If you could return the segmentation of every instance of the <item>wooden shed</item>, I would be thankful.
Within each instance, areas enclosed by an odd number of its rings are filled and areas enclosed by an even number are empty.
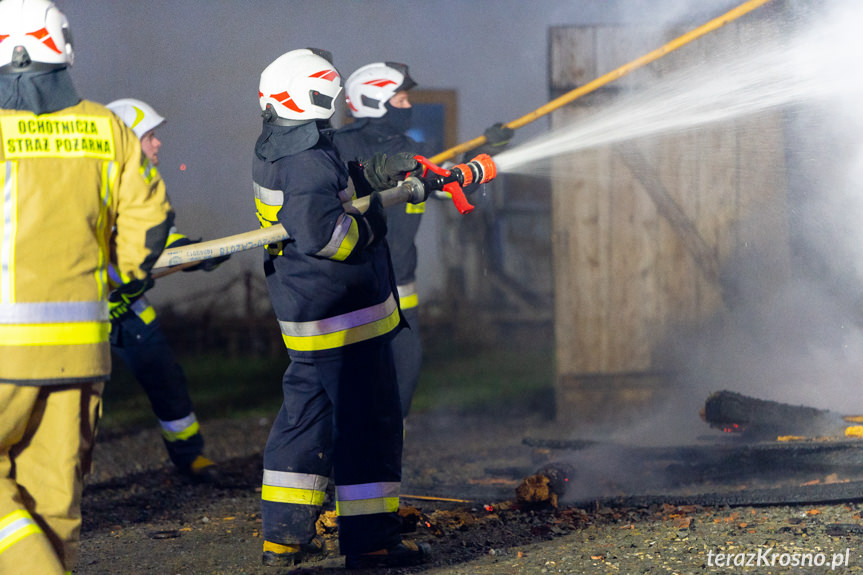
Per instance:
[[[685,333],[713,321],[734,305],[743,288],[765,295],[788,279],[790,255],[782,116],[777,111],[636,138],[628,138],[557,157],[553,166],[552,233],[554,268],[557,418],[562,421],[600,423],[638,417],[638,412],[673,392],[677,366],[667,349]],[[638,102],[640,95],[671,79],[680,70],[707,69],[731,47],[758,46],[758,39],[774,31],[772,19],[749,15],[685,46],[552,114],[552,129],[566,129],[621,101]],[[572,26],[551,28],[549,37],[552,97],[568,92],[672,40],[702,22],[673,29],[621,26]],[[758,281],[746,277],[747,261],[756,262]],[[630,122],[639,122],[637,105]]]

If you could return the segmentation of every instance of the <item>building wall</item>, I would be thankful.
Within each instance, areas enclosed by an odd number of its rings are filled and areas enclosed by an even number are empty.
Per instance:
[[[672,389],[676,366],[669,344],[688,330],[715,320],[738,303],[747,280],[742,262],[758,260],[759,289],[764,297],[789,278],[789,240],[782,117],[775,111],[708,124],[658,131],[649,136],[621,139],[555,158],[552,210],[553,229],[558,418],[584,422],[623,417],[628,408],[637,410]],[[650,98],[680,70],[710,67],[713,58],[723,58],[722,46],[741,45],[773,30],[771,20],[754,18],[726,26],[595,93],[553,113],[553,126],[560,131],[584,122],[622,100],[637,104],[618,108],[634,123],[639,122],[638,98]],[[656,38],[671,40],[687,31],[615,26],[559,27],[550,32],[552,87],[558,94],[610,70],[608,62],[628,62],[657,47]],[[670,106],[663,113],[670,118],[679,111]],[[608,122],[609,129],[620,129],[621,122]],[[745,298],[759,297],[758,293],[745,293]]]

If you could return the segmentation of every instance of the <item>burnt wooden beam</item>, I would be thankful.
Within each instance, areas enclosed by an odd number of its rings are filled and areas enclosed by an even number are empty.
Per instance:
[[[689,505],[708,507],[719,506],[739,507],[743,506],[748,507],[784,505],[801,505],[851,503],[863,501],[863,481],[852,481],[844,483],[825,484],[739,490],[731,492],[709,492],[686,495],[658,494],[654,495],[639,495],[622,497],[593,498],[571,503],[570,507],[587,508],[605,507],[618,508],[648,508],[652,506],[665,504],[682,506]]]
[[[706,401],[702,415],[704,420],[713,427],[729,430],[735,429],[749,436],[775,439],[776,437],[785,435],[809,437],[826,436],[844,436],[848,423],[854,419],[831,411],[804,406],[792,405],[779,402],[754,398],[735,392],[723,390],[710,395]]]

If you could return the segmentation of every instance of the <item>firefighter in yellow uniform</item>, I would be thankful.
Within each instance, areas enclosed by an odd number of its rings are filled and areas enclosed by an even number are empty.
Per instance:
[[[143,180],[141,147],[136,136],[107,107],[79,98],[68,71],[73,55],[66,18],[49,0],[1,0],[0,5],[0,573],[49,575],[70,573],[76,561],[81,520],[80,505],[83,478],[89,468],[103,385],[110,373],[108,293],[108,264],[113,263],[127,282],[111,296],[122,305],[131,305],[152,281],[148,272],[164,247],[173,215],[163,187],[152,187]]]
[[[213,482],[216,478],[215,463],[203,455],[204,440],[189,391],[186,376],[161,328],[155,310],[142,295],[126,313],[112,314],[111,347],[114,355],[124,361],[147,395],[154,413],[157,417],[169,457],[180,474],[194,482]],[[141,143],[142,151],[149,161],[145,173],[154,176],[158,173],[160,142],[154,131],[167,121],[147,103],[133,98],[123,98],[106,105],[135,132]],[[165,249],[188,245],[201,241],[190,239],[172,226]],[[184,268],[185,273],[195,270],[212,271],[229,258],[227,255],[205,260],[191,267]],[[115,284],[121,283],[112,266],[108,271]]]

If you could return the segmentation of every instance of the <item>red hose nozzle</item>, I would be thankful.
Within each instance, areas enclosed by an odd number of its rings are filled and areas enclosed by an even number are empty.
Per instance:
[[[488,182],[496,176],[496,166],[488,154],[481,154],[468,162],[457,165],[448,170],[434,164],[424,157],[420,156],[414,156],[425,169],[422,181],[427,191],[436,190],[442,190],[451,194],[454,203],[459,212],[463,214],[469,213],[474,209],[465,196],[462,186],[472,184],[483,184]],[[428,172],[432,172],[435,177],[427,177]]]
[[[461,172],[460,185],[479,184],[484,184],[495,178],[497,174],[496,166],[489,154],[480,154],[468,162],[454,166],[451,170],[453,172]]]

